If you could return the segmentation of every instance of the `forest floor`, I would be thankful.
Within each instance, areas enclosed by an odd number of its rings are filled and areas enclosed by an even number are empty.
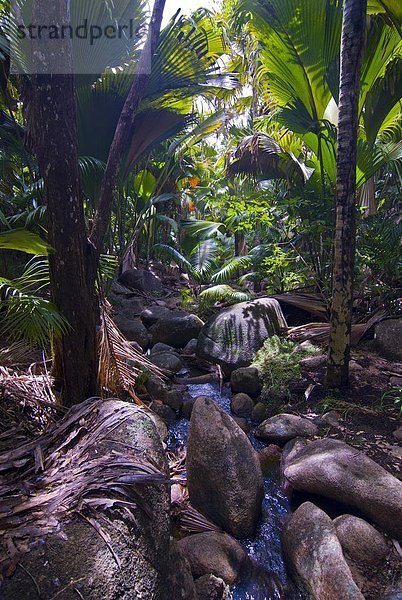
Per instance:
[[[362,451],[395,476],[402,480],[402,432],[396,433],[401,424],[402,410],[401,384],[402,380],[402,363],[388,360],[374,351],[372,341],[368,341],[352,351],[350,383],[350,388],[342,391],[321,392],[318,398],[312,394],[309,399],[296,400],[292,405],[294,411],[304,414],[320,416],[328,412],[332,413],[331,426],[328,422],[327,437],[341,440]],[[317,370],[303,373],[308,375],[319,384],[323,382],[325,375],[325,365],[322,364]]]

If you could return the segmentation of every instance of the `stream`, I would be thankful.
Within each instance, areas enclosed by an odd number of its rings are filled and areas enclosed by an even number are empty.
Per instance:
[[[281,549],[280,534],[283,521],[290,511],[290,505],[286,496],[282,493],[277,478],[273,475],[264,478],[264,484],[265,494],[263,502],[261,519],[255,537],[240,541],[255,565],[251,578],[241,582],[232,587],[231,591],[233,600],[302,600],[303,596],[295,589],[286,572]],[[191,397],[206,396],[212,399],[226,412],[230,414],[230,388],[224,387],[221,393],[217,384],[192,384],[188,386],[188,391]],[[169,448],[173,449],[186,445],[189,428],[189,420],[182,418],[170,427],[167,443]],[[264,444],[260,442],[250,433],[249,438],[256,450],[263,448]]]

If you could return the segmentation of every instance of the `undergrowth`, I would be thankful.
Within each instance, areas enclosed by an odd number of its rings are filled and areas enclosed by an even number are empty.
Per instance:
[[[306,358],[319,355],[321,350],[309,343],[300,345],[290,340],[274,336],[265,341],[264,345],[255,355],[253,364],[258,368],[263,384],[263,389],[262,393],[264,400],[270,393],[290,395],[288,386],[290,381],[301,376],[300,361]]]

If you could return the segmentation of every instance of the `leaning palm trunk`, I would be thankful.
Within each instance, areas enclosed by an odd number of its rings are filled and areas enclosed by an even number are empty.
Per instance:
[[[356,216],[356,168],[358,121],[359,83],[365,25],[365,19],[367,0],[344,0],[341,53],[339,111],[337,169],[335,254],[334,258],[333,293],[331,312],[331,322],[327,374],[327,384],[333,388],[348,384],[349,369],[353,276],[355,256]]]

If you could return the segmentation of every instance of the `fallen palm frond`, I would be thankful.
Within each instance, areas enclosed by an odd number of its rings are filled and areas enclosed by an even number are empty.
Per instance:
[[[330,324],[326,323],[308,323],[308,324],[288,329],[285,335],[288,338],[299,343],[306,341],[310,341],[317,344],[328,345],[330,332]],[[353,324],[351,330],[351,345],[356,346],[368,330],[384,316],[384,312],[374,316],[366,323]]]
[[[0,441],[5,441],[8,437],[12,440],[17,430],[26,436],[33,436],[41,433],[60,416],[60,413],[64,414],[65,410],[59,404],[52,388],[53,381],[46,370],[40,375],[32,373],[35,366],[31,366],[27,373],[21,373],[0,366],[0,412],[2,416],[0,427]]]
[[[283,302],[296,307],[324,320],[324,321],[328,321],[329,317],[329,308],[323,297],[317,294],[299,293],[285,293],[271,296],[280,302]]]
[[[173,484],[171,490],[171,515],[177,529],[186,533],[201,533],[209,531],[222,531],[218,526],[196,510],[190,503],[185,475],[186,467],[186,449],[180,448],[174,452],[171,451],[167,453],[169,464],[171,481]]]
[[[19,341],[8,344],[9,345],[0,349],[0,365],[4,367],[13,367],[25,365],[29,365],[35,362],[36,354],[34,350],[23,341]]]
[[[165,379],[163,372],[159,369],[142,354],[133,347],[125,338],[116,326],[110,314],[111,308],[110,304],[105,299],[101,304],[101,323],[98,335],[99,365],[99,385],[106,395],[115,394],[117,395],[123,391],[128,393],[137,403],[141,404],[141,402],[134,393],[134,388],[138,378],[144,370],[151,372],[160,378]]]
[[[137,483],[168,482],[167,477],[156,468],[151,462],[134,450],[132,446],[116,442],[109,436],[127,421],[136,418],[141,409],[131,404],[113,400],[91,399],[74,407],[45,434],[12,450],[0,454],[0,574],[6,576],[12,574],[22,555],[30,550],[45,536],[59,530],[64,520],[77,513],[90,521],[99,530],[94,514],[121,508],[133,519],[132,510],[136,507],[146,510],[145,501],[138,496]]]
[[[200,513],[189,503],[181,503],[172,505],[172,514],[175,520],[177,528],[188,533],[202,533],[212,531],[221,531],[221,528]]]

